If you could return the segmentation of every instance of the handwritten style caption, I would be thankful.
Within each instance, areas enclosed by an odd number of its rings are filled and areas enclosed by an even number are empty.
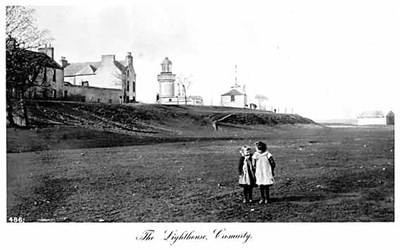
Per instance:
[[[224,228],[222,229],[215,229],[210,233],[200,233],[193,230],[186,230],[182,231],[176,230],[165,230],[160,236],[155,230],[149,229],[144,231],[136,237],[136,240],[141,241],[150,241],[163,240],[167,242],[171,245],[173,245],[179,242],[197,241],[220,240],[225,240],[236,241],[240,242],[244,244],[248,242],[252,238],[252,234],[246,231],[244,232],[231,232]]]

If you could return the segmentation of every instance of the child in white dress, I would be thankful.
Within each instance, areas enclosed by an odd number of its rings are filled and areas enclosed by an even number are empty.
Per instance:
[[[254,169],[253,165],[252,158],[251,148],[247,146],[243,146],[239,152],[240,152],[241,156],[239,160],[238,170],[239,174],[239,185],[244,188],[243,189],[244,197],[243,203],[252,203],[252,199],[253,187],[255,187],[255,180]]]
[[[254,153],[252,157],[253,161],[253,165],[255,166],[255,171],[256,183],[260,188],[260,192],[261,198],[259,202],[261,204],[267,203],[270,198],[269,192],[270,186],[274,184],[274,176],[275,162],[273,158],[271,153],[267,149],[267,145],[260,141],[255,143],[257,152]]]

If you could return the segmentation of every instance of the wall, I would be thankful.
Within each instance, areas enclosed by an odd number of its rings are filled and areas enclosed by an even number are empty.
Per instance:
[[[92,84],[96,83],[95,82],[95,75],[79,75],[77,76],[69,76],[65,77],[64,75],[64,81],[67,82],[72,83],[70,84],[81,86],[81,85],[83,81],[87,81],[89,84],[89,86],[93,86]]]
[[[63,99],[64,88],[63,75],[63,70],[61,69],[46,68],[46,70],[38,75],[36,82],[37,86],[32,87],[25,92],[25,96],[29,98],[50,99]],[[44,85],[43,83],[44,78],[44,74],[46,74],[46,78]],[[41,84],[48,87],[40,87]],[[55,74],[55,79],[54,77]]]
[[[96,71],[96,74],[93,79],[93,83],[91,84],[89,83],[90,86],[102,88],[107,88],[122,89],[122,84],[125,79],[121,72],[115,64],[115,56],[113,55],[103,55],[101,64]]]
[[[169,98],[160,98],[158,103],[162,104],[177,105],[192,105],[201,106],[203,105],[203,101],[200,99],[193,99],[189,97],[187,97],[186,101],[184,97],[173,97]]]
[[[221,96],[221,106],[232,107],[245,108],[246,98],[246,96],[244,95],[235,95],[235,100],[233,103],[231,100],[231,96],[229,95],[225,95],[227,96]]]
[[[100,88],[95,87],[69,86],[65,86],[65,91],[67,91],[67,96],[63,99],[74,101],[96,102],[107,103],[114,103],[120,103],[123,94],[122,89],[118,89]]]

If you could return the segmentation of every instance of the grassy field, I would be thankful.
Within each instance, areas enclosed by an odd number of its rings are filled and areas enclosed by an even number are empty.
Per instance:
[[[10,129],[7,135],[9,152],[7,156],[7,217],[23,217],[26,222],[40,221],[75,222],[246,222],[394,222],[394,127],[368,127],[334,128],[311,126],[288,125],[274,128],[253,127],[253,131],[233,128],[229,132],[217,132],[208,138],[191,136],[163,141],[158,140],[135,142],[130,139],[126,143],[119,137],[106,144],[114,135],[96,131],[97,140],[92,142],[83,128],[56,127],[22,131]],[[237,182],[238,148],[244,144],[251,145],[257,140],[265,140],[277,163],[276,182],[271,191],[272,203],[266,205],[252,204],[242,204],[242,191]],[[37,145],[36,149],[27,149],[19,142],[20,148],[10,142],[22,140],[29,137],[29,144]],[[38,139],[45,137],[51,147],[47,147]],[[259,196],[256,188],[254,194],[256,201]],[[56,137],[66,133],[65,137]]]

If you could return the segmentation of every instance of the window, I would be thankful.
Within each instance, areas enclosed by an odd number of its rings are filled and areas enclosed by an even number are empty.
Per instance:
[[[233,95],[231,95],[231,102],[234,102],[235,100],[235,96]]]
[[[132,87],[132,91],[135,92],[135,82],[133,82]]]
[[[53,80],[55,83],[56,79],[56,70],[54,68],[53,76]]]
[[[81,84],[83,86],[87,86],[85,87],[89,86],[89,85],[88,81],[82,81]]]
[[[43,82],[46,82],[47,80],[47,68],[44,68],[44,71]]]
[[[97,102],[100,103],[100,99],[97,99]]]
[[[112,99],[108,99],[110,100],[107,102],[112,103]]]
[[[127,91],[129,91],[129,81],[127,81]]]
[[[53,97],[55,100],[57,96],[56,91],[55,89],[52,90]]]
[[[64,92],[64,97],[65,99],[68,95],[68,91],[66,89]]]

